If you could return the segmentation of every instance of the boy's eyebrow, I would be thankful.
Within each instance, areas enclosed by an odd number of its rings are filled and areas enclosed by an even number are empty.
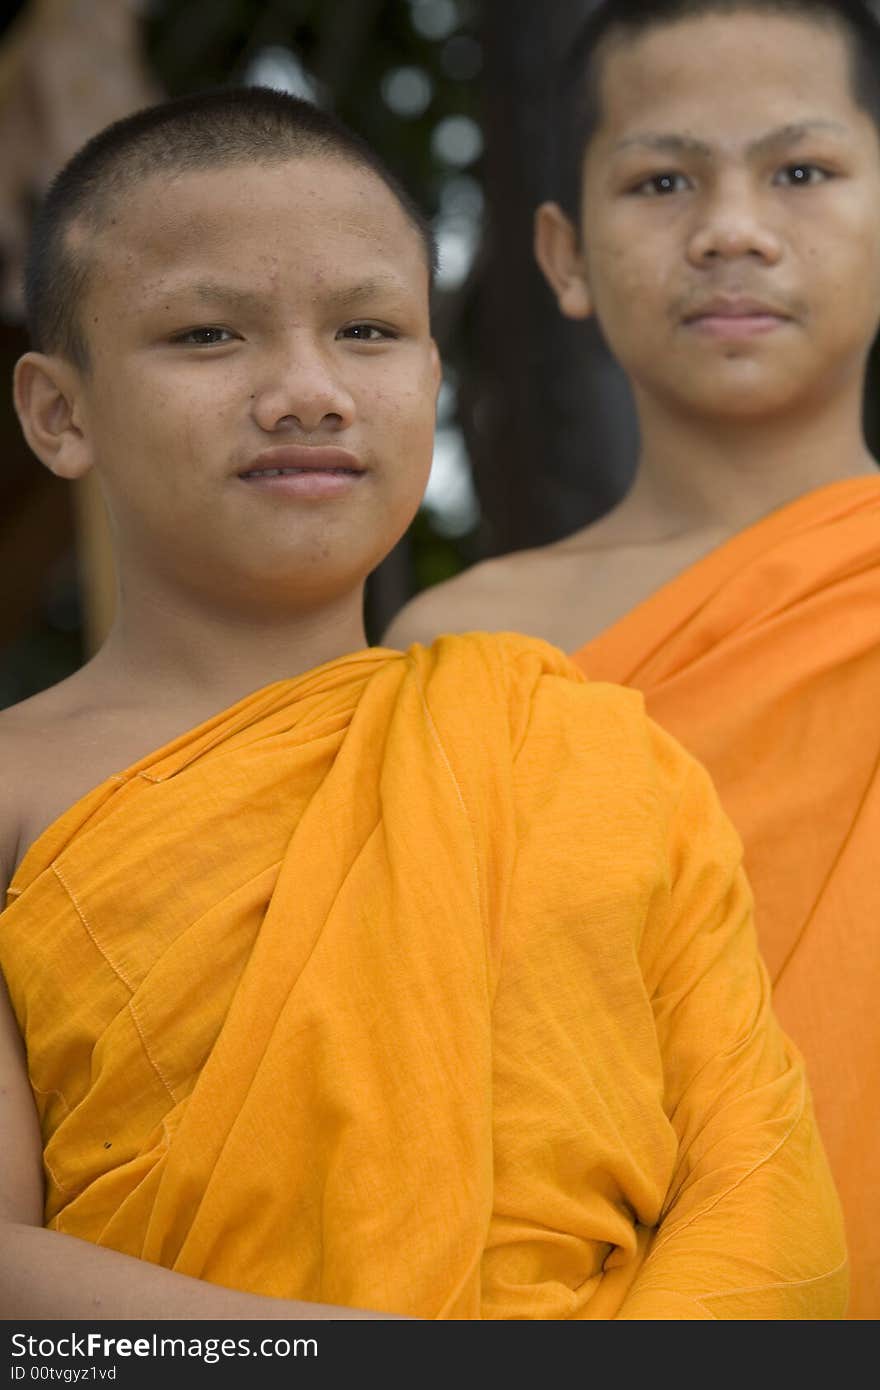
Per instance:
[[[749,153],[760,153],[778,145],[793,144],[818,132],[845,135],[849,133],[847,126],[834,120],[817,118],[809,121],[787,124],[754,141],[747,147]]]
[[[328,292],[327,299],[342,307],[355,305],[384,292],[398,292],[407,289],[406,281],[393,275],[378,275],[349,286],[343,286]]]
[[[677,154],[690,153],[710,157],[713,152],[711,146],[693,137],[671,134],[645,132],[635,135],[629,136],[618,142],[611,150],[615,153],[636,146],[664,153]]]
[[[219,282],[209,281],[203,281],[181,286],[183,292],[192,294],[196,297],[207,301],[224,302],[242,309],[263,307],[265,300],[264,296],[254,292]]]
[[[204,301],[227,304],[241,310],[262,310],[270,305],[270,297],[258,292],[215,281],[199,281],[180,286],[177,292],[192,295]],[[356,304],[382,292],[407,290],[406,282],[392,274],[372,277],[351,286],[345,286],[330,290],[325,299],[340,306]]]
[[[647,148],[664,153],[698,155],[705,158],[711,158],[715,152],[711,145],[702,140],[686,135],[648,131],[624,138],[613,147],[612,154],[634,146]],[[777,128],[749,143],[746,149],[747,154],[761,153],[776,146],[795,143],[817,132],[828,132],[836,134],[848,134],[848,128],[838,121],[817,118],[812,120],[787,124]]]

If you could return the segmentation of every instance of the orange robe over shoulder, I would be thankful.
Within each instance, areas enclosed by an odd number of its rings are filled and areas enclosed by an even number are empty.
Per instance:
[[[801,1057],[774,1020],[738,840],[702,768],[646,716],[638,693],[588,681],[558,652],[542,643],[505,635],[452,637],[404,654],[372,649],[265,688],[98,787],[61,817],[25,854],[0,921],[0,958],[23,1037],[44,1136],[48,1226],[212,1282],[257,1292],[430,1318],[587,1319],[841,1318],[848,1286],[841,1213],[813,1116]]]
[[[755,894],[758,937],[773,981],[775,1010],[806,1057],[818,1118],[845,1210],[852,1279],[850,1317],[880,1319],[880,478],[864,478],[826,486],[771,514],[695,564],[577,652],[574,659],[592,678],[625,683],[644,692],[648,712],[704,763],[745,845],[745,865]]]

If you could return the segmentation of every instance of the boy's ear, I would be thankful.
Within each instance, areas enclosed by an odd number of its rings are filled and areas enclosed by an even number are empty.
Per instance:
[[[81,376],[75,366],[64,359],[36,352],[28,352],[16,362],[13,383],[14,405],[27,443],[36,456],[57,476],[69,479],[81,478],[92,466],[91,452],[79,422],[79,395]]]
[[[582,319],[591,316],[593,305],[586,274],[585,259],[575,227],[557,203],[545,202],[536,209],[534,224],[534,251],[538,264],[555,295],[561,312],[569,318]]]

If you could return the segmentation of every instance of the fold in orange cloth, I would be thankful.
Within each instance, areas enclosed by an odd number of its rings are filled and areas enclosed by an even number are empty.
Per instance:
[[[682,574],[577,653],[574,659],[593,678],[624,683],[644,691],[648,712],[704,763],[745,845],[745,863],[755,895],[758,937],[773,980],[775,1009],[805,1056],[820,1125],[844,1207],[851,1265],[851,1317],[877,1319],[880,1315],[880,879],[877,866],[880,837],[880,477],[831,484],[800,499],[746,530]]]
[[[757,954],[740,844],[700,767],[645,717],[640,695],[588,681],[544,643],[505,635],[453,637],[403,655],[374,648],[262,690],[96,789],[62,816],[26,853],[0,921],[0,956],[23,1035],[44,1132],[48,1225],[222,1285],[430,1318],[835,1318],[843,1315],[847,1280],[840,1211],[812,1114],[801,1060],[770,1014],[767,975]]]

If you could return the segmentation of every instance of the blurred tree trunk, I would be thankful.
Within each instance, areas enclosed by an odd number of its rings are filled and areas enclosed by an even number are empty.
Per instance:
[[[22,318],[21,276],[33,205],[42,197],[55,174],[84,141],[106,125],[163,95],[142,54],[138,8],[128,0],[27,0],[3,34],[0,56],[0,141],[5,155],[0,169],[0,311],[8,321],[17,322]]]
[[[0,141],[5,155],[0,168],[0,317],[4,322],[0,365],[13,366],[6,353],[15,334],[19,352],[29,347],[23,328],[22,272],[33,209],[58,170],[84,141],[110,122],[160,98],[163,92],[142,54],[139,7],[128,0],[26,0],[3,27],[0,48]],[[57,486],[48,487],[22,441],[8,391],[0,419],[4,472],[9,475],[3,498],[2,537],[16,548],[3,556],[17,582],[8,604],[14,613],[1,625],[3,637],[27,625],[43,596],[47,571],[74,525],[85,620],[84,653],[90,656],[105,635],[112,614],[115,575],[102,504],[92,479],[77,485],[72,497],[61,498]],[[16,554],[28,568],[19,575]],[[38,519],[43,532],[35,534]]]
[[[552,92],[554,63],[584,5],[573,3],[544,7],[527,0],[484,0],[483,17],[487,224],[475,310],[474,367],[461,382],[460,407],[483,513],[482,553],[497,554],[558,539],[601,515],[623,495],[631,479],[637,448],[637,431],[628,385],[593,324],[564,320],[532,256],[533,212],[540,201],[555,196],[548,175],[553,163]]]

